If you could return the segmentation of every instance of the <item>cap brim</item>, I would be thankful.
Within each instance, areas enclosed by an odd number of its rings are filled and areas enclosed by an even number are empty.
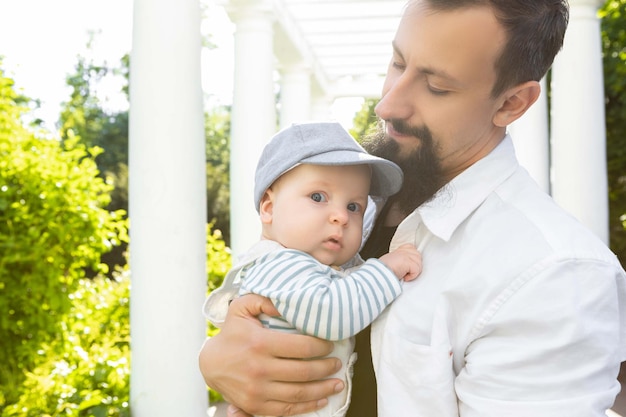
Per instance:
[[[328,152],[303,159],[300,163],[306,163],[318,165],[338,166],[351,165],[370,165],[372,169],[372,176],[370,190],[370,194],[374,196],[388,197],[396,193],[400,190],[403,179],[403,174],[401,169],[394,163],[388,160],[362,152],[358,152],[347,150],[335,150],[337,151]]]

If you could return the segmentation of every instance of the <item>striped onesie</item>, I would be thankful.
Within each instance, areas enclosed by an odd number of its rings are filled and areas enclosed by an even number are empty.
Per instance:
[[[241,281],[240,295],[254,293],[270,298],[282,317],[259,316],[265,327],[283,331],[307,334],[336,342],[332,356],[342,359],[343,368],[333,377],[344,379],[346,390],[330,398],[328,406],[306,416],[344,416],[349,405],[351,385],[352,365],[356,359],[353,336],[369,325],[401,292],[401,282],[390,269],[377,259],[373,258],[348,270],[338,270],[319,262],[307,253],[285,248],[278,243],[265,240],[260,242],[250,250],[258,256],[239,269],[237,278]]]

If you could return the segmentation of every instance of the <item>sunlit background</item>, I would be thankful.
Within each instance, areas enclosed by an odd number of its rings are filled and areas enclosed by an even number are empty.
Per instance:
[[[18,89],[31,98],[40,100],[42,106],[34,112],[32,116],[42,119],[50,130],[54,129],[59,116],[60,104],[68,99],[70,89],[65,80],[67,75],[72,73],[79,55],[115,68],[124,54],[130,53],[132,38],[132,0],[0,0],[0,5],[3,17],[0,26],[0,55],[6,75],[14,79]],[[202,54],[202,83],[205,96],[205,108],[232,104],[233,54],[233,25],[222,8],[206,0],[202,0],[203,12],[202,34],[213,44],[214,48],[204,48]],[[116,111],[129,108],[125,96],[120,91],[123,80],[119,77],[109,76],[100,86],[98,96],[104,108]],[[347,127],[351,124],[352,118],[362,102],[361,98],[345,98],[337,100],[331,108],[332,116]]]

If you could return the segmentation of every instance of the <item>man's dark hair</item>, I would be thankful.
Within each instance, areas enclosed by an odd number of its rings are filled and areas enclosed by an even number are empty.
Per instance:
[[[546,74],[553,62],[554,58],[562,47],[563,41],[569,18],[569,8],[567,0],[426,0],[429,7],[435,10],[451,10],[465,7],[486,6],[491,8],[500,23],[506,31],[507,41],[499,57],[495,63],[497,78],[491,93],[495,97],[508,88],[532,80],[539,81]]]

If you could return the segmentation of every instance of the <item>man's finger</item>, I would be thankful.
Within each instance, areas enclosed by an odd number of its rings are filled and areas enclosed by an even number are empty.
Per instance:
[[[308,382],[324,380],[337,372],[341,369],[341,361],[336,358],[327,358],[310,360],[286,359],[273,358],[269,360],[268,368],[271,368],[273,373],[271,377],[276,381],[295,382]]]
[[[266,341],[268,350],[273,356],[283,358],[301,358],[308,359],[324,357],[332,353],[334,346],[332,342],[320,339],[312,336],[274,331],[271,333],[272,337],[268,337]]]
[[[313,401],[302,403],[294,403],[275,401],[268,401],[260,408],[254,412],[254,415],[266,415],[287,416],[300,415],[316,411],[328,405],[328,399],[323,399],[321,400]],[[248,414],[244,411],[232,405],[232,409],[229,407],[227,411],[227,417],[251,417],[253,414]]]
[[[309,406],[318,401],[342,392],[345,386],[343,382],[339,379],[330,379],[319,381],[302,384],[282,382],[275,382],[267,384],[263,390],[265,398],[272,398],[271,402],[296,404],[305,403]]]
[[[236,405],[229,404],[227,408],[227,416],[230,417],[253,417],[252,415],[247,413],[241,409],[235,406]]]

